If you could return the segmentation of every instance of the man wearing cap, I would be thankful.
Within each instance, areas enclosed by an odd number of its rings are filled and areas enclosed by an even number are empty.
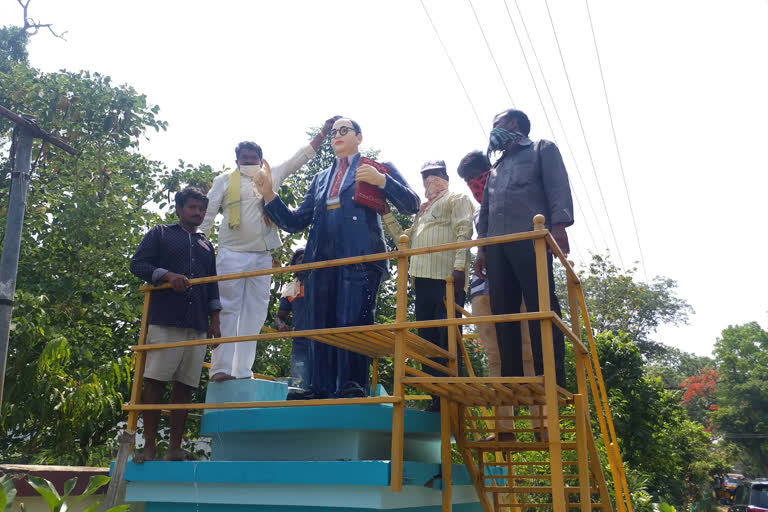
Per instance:
[[[371,165],[360,164],[359,144],[363,141],[360,125],[347,117],[335,121],[330,134],[336,159],[333,165],[315,176],[306,195],[296,210],[290,210],[274,192],[271,174],[265,173],[263,181],[257,181],[258,191],[264,195],[265,210],[274,223],[287,232],[294,233],[310,227],[303,262],[308,263],[385,252],[386,248],[380,214],[375,210],[354,201],[355,182],[363,182],[378,187],[385,198],[403,213],[417,213],[420,203],[419,198],[396,168],[387,162],[389,174],[382,173]],[[385,260],[309,271],[305,283],[305,303],[309,329],[373,324],[379,287],[387,271],[387,264]],[[311,380],[313,388],[307,395],[298,398],[353,398],[367,395],[370,359],[366,356],[321,343],[316,343]]]
[[[410,236],[410,248],[418,248],[470,240],[473,233],[473,204],[467,195],[449,191],[449,178],[444,160],[428,161],[422,166],[421,171],[427,201],[422,204],[411,228],[405,232]],[[443,319],[447,318],[444,300],[446,293],[446,277],[454,277],[454,297],[456,304],[463,306],[466,298],[466,288],[468,283],[469,249],[460,249],[413,256],[410,260],[409,270],[415,293],[415,313],[417,321]],[[448,332],[446,327],[419,329],[419,336],[444,349],[448,349]],[[389,233],[398,233],[399,225],[394,217],[385,215]],[[441,372],[424,364],[423,371],[431,375],[442,376]],[[427,410],[439,411],[439,400],[435,396]],[[434,359],[441,364],[447,363],[444,359]]]
[[[237,169],[230,173],[222,174],[217,177],[207,195],[209,202],[207,213],[200,229],[207,237],[210,233],[216,216],[221,208],[224,217],[219,229],[217,268],[220,275],[272,268],[272,256],[270,251],[282,246],[277,228],[269,222],[263,211],[261,195],[257,193],[253,180],[260,173],[262,165],[262,148],[254,142],[246,141],[238,144],[235,149]],[[220,315],[222,336],[227,337],[259,334],[266,318],[270,295],[270,276],[259,276],[219,282],[222,310]],[[256,340],[235,343],[221,344],[213,350],[210,373],[212,382],[239,378],[250,378],[256,353]],[[277,192],[283,181],[311,159],[330,130],[336,117],[326,120],[321,132],[287,161],[273,168],[273,185]]]
[[[523,111],[511,109],[500,113],[495,117],[488,148],[488,156],[500,153],[488,176],[484,189],[478,222],[478,237],[483,238],[533,230],[533,217],[539,213],[545,216],[547,226],[556,242],[566,255],[570,251],[565,228],[574,222],[572,199],[567,173],[557,146],[552,142],[541,140],[534,144],[529,137],[530,121]],[[533,240],[494,245],[479,248],[475,264],[475,274],[481,278],[487,278],[490,290],[491,309],[495,315],[519,313],[522,296],[529,311],[536,312],[539,304],[535,255]],[[524,376],[520,322],[496,324],[502,376]],[[557,385],[565,387],[564,356],[564,337],[560,330],[554,326],[553,333]],[[540,322],[529,322],[535,374],[543,375],[543,367]],[[552,254],[547,254],[551,308],[560,316],[560,309],[556,294],[552,266]]]

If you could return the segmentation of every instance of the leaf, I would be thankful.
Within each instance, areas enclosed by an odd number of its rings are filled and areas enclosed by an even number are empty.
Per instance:
[[[118,505],[119,506],[111,507],[103,512],[126,512],[130,510],[130,505],[126,504]],[[82,512],[96,512],[98,508],[103,504],[98,502],[97,504],[93,505]]]
[[[28,476],[28,482],[43,498],[51,511],[58,511],[61,501],[60,497],[53,484],[49,481],[45,479],[33,476]]]
[[[86,497],[92,495],[99,489],[105,485],[108,484],[111,479],[111,477],[104,475],[95,475],[90,478],[88,486],[86,490],[79,496],[70,502],[68,506],[72,507]]]
[[[3,474],[0,478],[0,512],[3,512],[11,507],[16,496],[17,492],[12,477]]]
[[[67,498],[70,494],[76,485],[77,481],[77,477],[74,477],[74,478],[67,480],[64,485],[64,493],[62,497],[63,498]]]

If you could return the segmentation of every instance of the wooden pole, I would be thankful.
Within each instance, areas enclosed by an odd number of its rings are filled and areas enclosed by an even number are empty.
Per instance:
[[[571,331],[577,335],[581,333],[580,324],[580,314],[577,288],[579,284],[569,275],[567,275],[567,286],[570,314]],[[583,395],[588,405],[588,392],[585,373],[586,354],[576,346],[574,347],[577,387],[577,393]],[[567,262],[572,265],[572,262]]]
[[[451,448],[451,418],[452,404],[447,396],[441,398],[440,410],[441,422],[441,441],[443,492],[442,512],[448,512],[452,511],[452,471]],[[458,377],[458,359],[457,336],[458,326],[452,328],[447,326],[448,336],[448,349],[453,358],[447,362],[449,367]],[[451,275],[446,280],[446,292],[445,301],[447,318],[452,319],[456,318],[454,279]],[[470,361],[466,357],[465,364],[471,367]]]
[[[22,234],[30,177],[30,167],[33,138],[33,134],[26,128],[18,127],[15,132],[17,136],[17,141],[13,167],[11,175],[10,194],[7,212],[2,252],[0,256],[0,407],[2,406],[8,349],[9,349],[10,333]]]
[[[586,411],[586,397],[581,394],[574,395],[575,415],[576,445],[578,466],[579,484],[580,504],[581,512],[591,512],[591,500],[588,458],[586,422],[589,420]]]
[[[2,253],[0,257],[0,409],[2,404],[7,358],[10,336],[10,329],[18,268],[22,231],[30,179],[32,143],[34,138],[39,138],[74,155],[75,149],[39,127],[34,117],[18,114],[0,105],[0,117],[5,117],[17,125],[13,134],[18,135],[15,155],[10,155],[14,163],[11,175],[11,186],[7,211]]]
[[[440,414],[441,424],[441,470],[443,486],[442,493],[442,512],[450,512],[452,508],[452,470],[451,447],[451,434],[450,415],[451,409],[447,400],[444,400],[441,406]]]
[[[548,429],[553,503],[553,512],[566,512],[566,508],[559,422],[559,411],[553,341],[552,326],[551,319],[540,320],[541,339],[544,373],[545,401],[547,413],[546,420]],[[547,261],[547,244],[545,239],[536,239],[534,243],[538,289],[539,311],[551,311],[548,268]],[[545,231],[545,217],[537,214],[534,218],[534,231]]]
[[[402,492],[404,427],[404,413],[405,403],[404,399],[393,405],[393,415],[391,457],[391,491],[396,492]],[[409,240],[407,235],[401,235],[399,242],[397,270],[397,292],[396,323],[405,323],[407,318],[408,257],[402,253],[408,248]],[[397,331],[395,337],[393,361],[394,365],[393,390],[393,396],[404,398],[405,394],[405,387],[402,380],[405,376],[405,348],[407,327],[403,327]]]
[[[119,438],[119,447],[114,469],[103,505],[103,511],[116,506],[123,485],[124,475],[129,455],[133,449],[135,442],[139,411],[130,409],[126,429]],[[134,373],[129,404],[134,406],[140,403],[140,397],[142,389],[146,352],[136,352]],[[146,344],[149,312],[151,301],[151,291],[145,292],[138,344],[142,346]]]
[[[585,311],[584,323],[591,352],[592,365],[594,366],[594,374],[592,378],[593,393],[600,422],[601,430],[609,459],[616,493],[616,504],[619,512],[626,510],[632,512],[632,506],[624,472],[609,404],[598,356],[597,350],[588,315],[583,291],[579,285],[577,289],[582,310]],[[597,403],[602,403],[602,408],[605,416],[604,420]],[[588,366],[588,371],[592,373],[592,366]],[[600,392],[595,387],[595,380]]]
[[[375,356],[372,360],[371,385],[371,391],[370,396],[377,396],[378,392],[379,365],[379,359]]]
[[[143,378],[146,356],[146,352],[140,350],[136,355],[134,373],[134,377],[131,390],[130,405],[135,405],[141,403],[141,393],[143,385]],[[142,317],[138,345],[145,346],[148,328],[148,319],[151,300],[151,292],[147,291],[145,293]],[[135,432],[138,421],[138,411],[130,411],[126,430]]]

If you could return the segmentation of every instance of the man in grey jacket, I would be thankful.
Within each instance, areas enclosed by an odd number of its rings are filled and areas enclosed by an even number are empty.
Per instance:
[[[509,109],[495,116],[488,149],[489,156],[501,153],[489,174],[483,195],[477,226],[479,239],[533,230],[533,217],[538,214],[545,215],[547,227],[562,250],[567,254],[569,246],[565,228],[573,224],[573,208],[568,176],[558,148],[554,143],[544,140],[534,143],[529,139],[530,121],[523,111]],[[539,303],[533,240],[480,247],[475,264],[476,276],[489,279],[491,309],[495,314],[519,313],[522,295],[530,312],[537,311]],[[522,347],[520,323],[496,323],[502,376],[523,376]],[[564,359],[564,337],[559,329],[553,328],[555,362],[558,385],[565,386]],[[535,374],[543,375],[540,322],[529,322]],[[547,254],[551,308],[560,316],[560,307],[556,296],[552,268],[552,254]]]

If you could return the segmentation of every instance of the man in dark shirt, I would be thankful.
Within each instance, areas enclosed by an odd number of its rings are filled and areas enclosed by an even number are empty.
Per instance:
[[[495,116],[488,153],[502,152],[488,176],[483,194],[477,229],[481,238],[533,230],[533,216],[543,214],[553,237],[565,254],[570,251],[565,228],[574,223],[572,200],[567,173],[557,146],[549,141],[541,140],[534,144],[529,138],[530,122],[522,111],[510,109]],[[538,294],[534,245],[531,240],[479,248],[475,266],[476,276],[489,279],[491,310],[496,314],[519,313],[522,294],[529,311],[538,311]],[[524,376],[520,322],[496,324],[502,376]],[[564,337],[559,329],[553,328],[554,350],[557,380],[558,385],[565,386],[564,359]],[[540,321],[529,322],[535,374],[543,375]],[[552,254],[547,255],[551,308],[560,316],[560,308],[556,295],[552,269]]]
[[[220,337],[219,314],[221,308],[217,282],[190,287],[189,279],[216,275],[214,247],[197,228],[203,222],[208,202],[202,191],[194,187],[186,187],[175,195],[176,210],[179,222],[169,225],[156,225],[145,235],[130,263],[130,271],[141,279],[155,285],[165,282],[171,283],[172,288],[152,292],[146,343],[151,344]],[[171,403],[185,403],[189,401],[192,389],[198,386],[206,347],[200,346],[147,351],[144,378],[143,403],[160,404],[168,381],[173,381]],[[189,455],[180,447],[187,410],[171,411],[170,420],[170,441],[164,460],[185,460]],[[146,443],[143,454],[135,456],[133,461],[141,463],[155,458],[157,429],[160,411],[146,411],[143,416]]]

